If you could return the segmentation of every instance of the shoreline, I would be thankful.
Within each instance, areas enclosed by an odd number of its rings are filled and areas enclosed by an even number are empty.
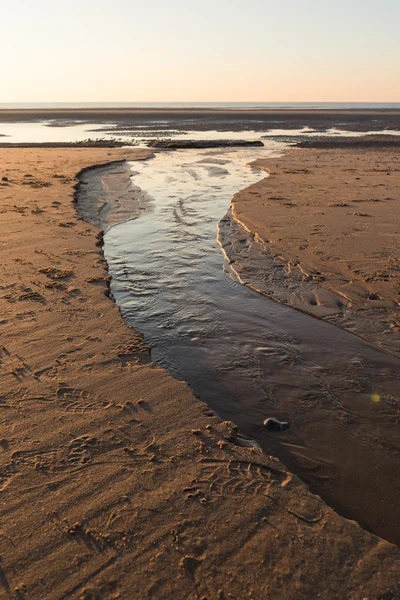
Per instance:
[[[7,596],[34,598],[86,597],[155,598],[175,597],[221,599],[251,595],[256,599],[307,599],[319,594],[328,599],[399,593],[400,549],[362,530],[356,523],[339,517],[273,457],[236,445],[235,425],[218,420],[185,386],[150,361],[141,335],[123,321],[116,306],[108,297],[107,267],[96,239],[99,232],[79,219],[73,203],[77,173],[114,157],[132,159],[150,154],[142,150],[30,149],[0,150],[6,185],[0,187],[0,220],[3,275],[0,297],[2,337],[1,357],[3,437],[1,441],[2,494],[1,583]]]
[[[187,118],[195,129],[210,129],[210,123],[217,124],[220,130],[237,128],[261,130],[274,128],[297,129],[308,125],[321,130],[338,125],[350,131],[379,131],[383,129],[394,129],[400,131],[400,109],[277,109],[162,109],[158,108],[148,109],[107,109],[95,108],[93,109],[0,109],[0,122],[23,122],[52,120],[69,124],[73,121],[77,121],[131,126],[156,119],[170,121],[170,127],[188,129]]]
[[[10,149],[15,148],[23,148],[27,149],[32,148],[47,148],[51,149],[74,148],[123,148],[138,147],[128,141],[106,140],[99,139],[101,140],[93,140],[78,142],[4,142],[0,142],[0,148],[6,148]],[[0,136],[4,138],[9,136]]]
[[[279,278],[286,278],[284,271],[287,264],[283,259],[273,253],[267,245],[233,215],[230,207],[218,225],[218,232],[217,243],[221,251],[234,280],[255,292],[272,300],[317,319],[328,322],[345,331],[376,347],[381,351],[395,357],[400,357],[400,351],[396,348],[388,348],[381,345],[364,333],[360,333],[355,329],[348,329],[334,317],[342,316],[341,311],[334,305],[341,300],[327,297],[325,303],[318,307],[310,306],[304,302],[291,299],[291,292],[285,290],[286,284],[279,289],[270,290],[266,282],[265,271],[272,271]],[[315,293],[315,286],[304,285],[304,280],[295,277],[287,282],[290,289],[296,284],[296,292],[311,294]],[[246,258],[243,262],[243,252],[246,252]],[[238,266],[239,261],[243,263]]]
[[[396,358],[400,356],[399,350],[380,346],[355,330],[346,329],[342,324],[336,321],[335,317],[342,314],[332,303],[330,297],[325,305],[317,309],[309,308],[304,302],[294,302],[290,297],[290,292],[285,293],[284,289],[276,290],[268,290],[265,281],[265,271],[272,271],[280,277],[287,264],[277,256],[273,254],[266,244],[249,230],[238,220],[233,216],[231,207],[218,224],[218,232],[217,243],[222,253],[227,267],[231,273],[232,278],[240,284],[247,287],[254,292],[278,303],[283,304],[300,312],[322,321],[325,321],[349,333],[374,346],[381,351]],[[300,291],[301,280],[293,279],[290,283],[290,288],[294,283],[297,287],[295,291]],[[246,251],[247,259],[239,267],[235,264],[243,257],[243,251]],[[316,288],[306,286],[306,293],[314,293]],[[250,245],[252,247],[251,253],[247,252]],[[242,238],[247,235],[247,239]]]

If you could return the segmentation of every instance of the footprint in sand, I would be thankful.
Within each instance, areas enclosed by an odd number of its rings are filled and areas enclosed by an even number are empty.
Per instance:
[[[71,270],[65,269],[61,269],[50,267],[39,268],[39,272],[46,275],[48,277],[52,279],[66,279],[74,276],[74,272]]]
[[[94,401],[90,399],[90,395],[87,391],[60,385],[56,392],[58,398],[59,398],[61,406],[63,407],[66,412],[81,413],[96,410],[99,405]]]
[[[93,457],[93,451],[99,443],[96,438],[87,435],[83,435],[74,439],[69,443],[68,457],[67,459],[69,463],[78,464],[83,464],[87,463],[91,461]]]

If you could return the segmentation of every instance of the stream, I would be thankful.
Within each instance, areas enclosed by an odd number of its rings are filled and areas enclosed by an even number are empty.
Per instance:
[[[265,173],[246,165],[260,157],[277,156],[284,146],[271,140],[264,148],[172,151],[160,153],[148,161],[127,163],[133,188],[146,200],[140,215],[105,228],[104,251],[112,278],[112,293],[126,322],[144,333],[145,340],[152,348],[152,358],[167,369],[173,376],[186,381],[197,396],[221,417],[235,422],[243,434],[256,442],[266,453],[275,455],[339,513],[389,541],[400,544],[399,464],[400,446],[400,361],[350,333],[262,296],[235,281],[216,242],[218,221],[224,216],[235,193],[265,177]],[[94,203],[99,192],[112,198],[107,168],[88,171],[84,176],[86,205],[92,193]],[[289,420],[291,429],[280,432],[268,432],[262,424],[267,417]]]

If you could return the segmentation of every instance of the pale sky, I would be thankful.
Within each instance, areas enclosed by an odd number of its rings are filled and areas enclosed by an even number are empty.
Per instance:
[[[4,0],[1,4],[0,67],[0,102],[149,102],[310,101],[400,102],[400,0],[175,0]]]

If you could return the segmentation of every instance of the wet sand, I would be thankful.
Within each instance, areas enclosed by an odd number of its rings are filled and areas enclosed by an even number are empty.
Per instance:
[[[361,530],[357,524],[339,517],[274,458],[239,444],[234,426],[213,416],[184,383],[175,380],[153,362],[139,332],[127,327],[109,296],[108,277],[97,229],[81,220],[74,209],[76,174],[90,165],[146,157],[148,151],[113,149],[22,149],[1,150],[0,199],[2,277],[0,289],[0,403],[2,426],[0,445],[1,469],[0,595],[5,598],[38,598],[127,599],[138,598],[279,599],[400,597],[400,549]]]
[[[398,251],[398,240],[400,221],[400,155],[397,149],[354,148],[348,149],[332,147],[328,149],[289,149],[283,159],[261,161],[257,165],[270,171],[270,176],[236,195],[226,221],[222,225],[221,235],[226,242],[226,251],[241,279],[272,298],[338,325],[395,354],[400,355],[400,257]]]
[[[95,226],[104,233],[115,225],[140,216],[151,211],[152,200],[148,194],[133,184],[131,180],[132,172],[126,168],[127,162],[116,163],[99,168],[91,168],[80,174],[78,189],[75,207],[79,215],[90,224]],[[154,155],[148,151],[148,158]]]
[[[322,131],[330,127],[337,127],[351,131],[380,131],[384,129],[400,130],[400,110],[396,109],[333,110],[329,109],[230,109],[149,109],[129,108],[109,109],[99,108],[97,109],[28,109],[22,110],[4,109],[0,110],[0,122],[25,122],[53,120],[55,125],[70,124],[77,120],[89,123],[106,123],[125,127],[156,121],[170,121],[169,127],[176,129],[196,129],[205,130],[210,129],[210,124],[217,124],[219,130],[251,129],[261,131],[270,128],[295,129],[305,127],[313,127]]]

